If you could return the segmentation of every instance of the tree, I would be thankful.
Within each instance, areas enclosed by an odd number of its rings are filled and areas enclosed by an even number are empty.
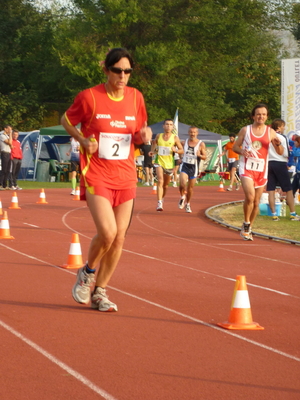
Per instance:
[[[271,32],[288,23],[290,4],[288,0],[242,0],[156,0],[73,0],[74,6],[69,8],[38,9],[33,6],[34,1],[5,0],[4,17],[0,17],[0,32],[5,32],[6,22],[11,33],[8,45],[0,45],[0,73],[0,92],[7,95],[22,83],[27,91],[35,91],[39,102],[71,102],[77,92],[105,80],[101,65],[109,48],[120,46],[128,48],[137,63],[129,83],[141,90],[146,99],[150,123],[173,116],[179,106],[181,121],[221,133],[236,132],[247,120],[248,113],[256,102],[263,101],[269,104],[273,117],[278,116],[280,107],[280,63],[281,46]]]
[[[91,86],[104,79],[99,66],[109,48],[123,45],[133,54],[137,65],[129,83],[142,90],[147,103],[150,123],[174,114],[176,107],[180,108],[180,120],[222,133],[236,131],[247,119],[248,114],[255,103],[263,101],[269,104],[275,116],[279,115],[280,78],[279,59],[280,45],[272,35],[270,28],[275,27],[286,18],[284,14],[288,7],[287,2],[247,0],[221,0],[213,2],[209,0],[167,0],[163,2],[156,0],[74,0],[75,5],[79,11],[64,24],[64,31],[59,29],[57,39],[62,63],[69,68],[72,74],[85,78]],[[63,50],[61,44],[66,38],[68,44]]]

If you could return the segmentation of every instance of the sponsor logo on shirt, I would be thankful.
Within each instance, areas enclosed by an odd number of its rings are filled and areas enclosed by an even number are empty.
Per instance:
[[[96,117],[96,119],[111,119],[111,116],[108,114],[97,114]]]
[[[114,120],[116,121],[112,121],[111,120],[110,125],[113,127],[125,129],[127,128],[126,125],[124,121],[120,121]]]
[[[125,116],[125,120],[130,120],[135,121],[135,116]]]

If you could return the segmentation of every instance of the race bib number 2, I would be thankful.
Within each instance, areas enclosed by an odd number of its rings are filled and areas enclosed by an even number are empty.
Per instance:
[[[249,170],[253,171],[262,172],[264,171],[265,160],[263,159],[253,158],[249,157],[247,160],[246,165],[246,169]]]
[[[121,160],[128,159],[130,153],[131,139],[131,134],[102,133],[100,133],[99,150],[98,155],[99,153],[99,158],[110,160]]]

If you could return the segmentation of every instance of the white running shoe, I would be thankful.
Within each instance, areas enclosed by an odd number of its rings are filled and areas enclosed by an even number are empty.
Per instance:
[[[177,187],[177,182],[173,182],[173,187]]]
[[[253,241],[253,237],[252,235],[250,223],[246,223],[244,222],[241,229],[240,236],[246,241]]]
[[[157,205],[157,209],[155,210],[159,211],[163,211],[163,204],[162,200],[159,200]]]
[[[232,186],[228,186],[227,191],[232,191]]]
[[[84,266],[78,270],[76,282],[72,290],[72,294],[75,301],[82,304],[88,304],[90,300],[90,288],[93,283],[95,280],[95,274],[93,273],[88,274],[85,270],[85,266]]]
[[[117,305],[110,301],[106,293],[106,289],[99,287],[95,289],[97,290],[92,293],[91,298],[91,307],[94,309],[98,309],[99,311],[106,312],[114,312],[118,311]]]
[[[142,185],[146,186],[150,186],[149,182],[146,182]]]
[[[188,213],[192,213],[192,211],[190,207],[190,205],[188,202],[185,207],[186,212]]]
[[[183,209],[185,204],[185,196],[186,195],[182,196],[178,203],[178,205],[179,209]]]
[[[75,195],[76,193],[76,192],[73,188],[72,191],[71,190],[70,195]]]

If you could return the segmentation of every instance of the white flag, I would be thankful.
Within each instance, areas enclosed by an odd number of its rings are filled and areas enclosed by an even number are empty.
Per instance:
[[[174,126],[173,134],[174,132],[178,137],[178,109],[177,107],[175,114],[173,122]]]

